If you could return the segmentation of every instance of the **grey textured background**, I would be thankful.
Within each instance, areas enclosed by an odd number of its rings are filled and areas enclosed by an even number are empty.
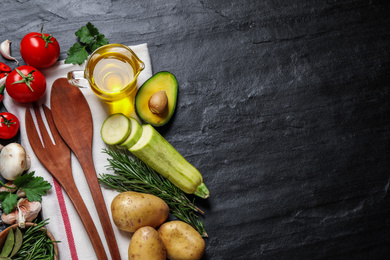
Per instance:
[[[61,46],[61,59],[67,58],[66,52],[75,42],[74,32],[90,21],[113,43],[133,44],[148,43],[154,72],[166,70],[176,75],[179,83],[179,98],[176,112],[171,122],[159,130],[187,159],[201,171],[212,195],[207,201],[195,200],[205,212],[204,223],[208,235],[205,259],[388,259],[390,251],[390,201],[389,196],[390,174],[390,117],[389,91],[390,71],[390,4],[386,1],[317,1],[207,1],[155,1],[151,0],[133,1],[80,0],[62,1],[4,1],[0,2],[0,40],[12,40],[12,54],[20,60],[19,44],[24,35],[32,31],[39,31],[43,23],[45,32],[55,35]]]

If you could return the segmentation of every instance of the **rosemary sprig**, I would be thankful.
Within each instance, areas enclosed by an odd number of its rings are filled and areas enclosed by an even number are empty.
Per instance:
[[[185,194],[180,189],[173,185],[170,181],[163,177],[137,158],[132,159],[127,152],[110,147],[109,149],[103,149],[104,153],[108,154],[112,158],[108,158],[109,165],[106,168],[114,171],[115,175],[111,174],[100,174],[99,182],[105,187],[107,188],[116,190],[120,192],[131,191],[150,194],[157,196],[166,202],[170,209],[170,212],[179,219],[193,226],[203,237],[207,237],[207,234],[204,228],[203,223],[198,215],[204,212],[194,205],[194,201],[191,202]]]
[[[23,242],[21,247],[14,257],[12,257],[13,260],[32,259],[53,260],[56,254],[54,248],[54,243],[58,243],[60,241],[52,241],[47,235],[47,230],[41,228],[48,224],[48,219],[39,222],[36,226],[29,227],[23,234]]]

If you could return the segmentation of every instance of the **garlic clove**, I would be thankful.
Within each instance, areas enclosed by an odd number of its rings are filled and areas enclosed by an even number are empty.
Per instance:
[[[20,190],[17,190],[16,194],[18,197],[19,198],[26,198],[26,194],[25,191],[18,189]]]
[[[17,220],[16,219],[16,215],[17,215],[16,211],[18,210],[15,209],[8,214],[3,213],[1,217],[1,218],[3,222],[4,223],[8,225],[10,225],[15,224]]]
[[[41,203],[36,201],[33,201],[31,202],[26,199],[22,198],[18,201],[18,207],[19,211],[21,211],[25,221],[33,221],[38,215],[41,210]]]
[[[10,51],[11,47],[10,49],[11,40],[10,42],[7,38],[7,40],[3,41],[0,46],[0,52],[3,57],[7,59],[16,61],[17,65],[19,63],[15,58],[10,55]]]
[[[14,181],[7,181],[9,182],[5,183],[6,186],[11,187],[11,193],[15,193],[13,192],[17,191],[16,185],[12,182]],[[1,187],[0,188],[0,192],[7,191],[5,192],[9,192],[9,189],[3,186]],[[15,189],[12,189],[13,188]]]

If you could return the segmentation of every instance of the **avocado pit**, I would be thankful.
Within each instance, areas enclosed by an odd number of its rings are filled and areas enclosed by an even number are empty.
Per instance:
[[[158,91],[151,96],[148,102],[149,107],[150,111],[154,114],[161,114],[165,112],[167,108],[168,102],[168,98],[165,91],[163,90],[159,91]]]

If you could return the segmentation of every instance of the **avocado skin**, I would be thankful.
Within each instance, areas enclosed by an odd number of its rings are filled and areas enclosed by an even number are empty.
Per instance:
[[[169,122],[175,110],[177,102],[178,85],[176,77],[171,73],[167,71],[162,71],[157,73],[151,77],[141,86],[136,95],[135,100],[135,104],[136,112],[139,118],[145,123],[147,123],[155,127],[159,127],[164,125]],[[148,102],[151,96],[155,93],[162,90],[166,92],[168,99],[168,106],[165,112],[161,114],[154,114],[150,111]]]

